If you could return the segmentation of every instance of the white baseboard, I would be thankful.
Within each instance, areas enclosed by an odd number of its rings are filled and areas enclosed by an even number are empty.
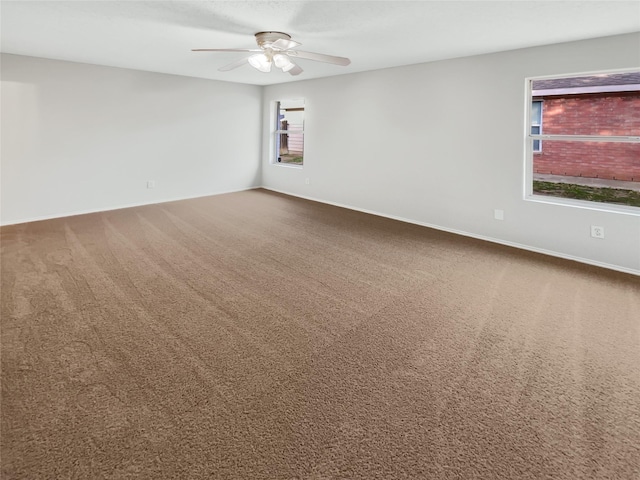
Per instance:
[[[238,192],[262,188],[261,186],[255,186],[238,189],[225,191],[220,191],[199,195],[180,197],[174,197],[166,199],[152,201],[139,203],[127,204],[100,209],[86,210],[81,210],[70,212],[63,214],[57,214],[20,219],[15,221],[11,221],[7,223],[0,222],[0,226],[6,226],[52,219],[69,217],[79,215],[117,210],[141,206],[166,203],[183,200],[193,199]]]
[[[397,216],[386,214],[371,210],[359,208],[335,202],[325,200],[303,195],[296,194],[264,186],[259,188],[275,192],[304,199],[339,207],[413,224],[447,232],[490,242],[560,258],[630,274],[640,276],[640,270],[636,270],[616,265],[575,256],[569,255],[563,253],[504,240],[450,228]]]

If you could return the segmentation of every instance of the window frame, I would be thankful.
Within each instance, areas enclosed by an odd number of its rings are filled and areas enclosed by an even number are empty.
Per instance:
[[[538,80],[563,79],[568,78],[607,74],[638,72],[640,68],[635,67],[625,69],[593,71],[568,74],[559,74],[543,76],[525,77],[525,114],[524,157],[524,200],[542,203],[568,206],[593,210],[636,215],[640,215],[640,207],[593,201],[540,195],[533,192],[533,166],[534,154],[539,152],[533,149],[534,140],[538,140],[541,146],[543,140],[615,143],[619,142],[640,144],[640,136],[631,135],[621,136],[589,135],[568,135],[546,134],[542,133],[542,125],[540,134],[533,134],[531,118],[533,101],[537,101],[533,95],[533,81]],[[543,115],[541,107],[540,123],[542,124]]]
[[[272,101],[272,109],[270,135],[270,164],[290,168],[298,168],[300,169],[304,167],[304,152],[305,120],[303,119],[300,130],[295,130],[295,135],[301,135],[303,148],[303,161],[299,164],[277,161],[280,156],[279,148],[281,135],[288,135],[293,132],[290,130],[284,130],[280,129],[280,118],[281,104],[284,102],[288,103],[292,102],[300,103],[304,113],[306,109],[306,103],[304,98],[284,98]]]

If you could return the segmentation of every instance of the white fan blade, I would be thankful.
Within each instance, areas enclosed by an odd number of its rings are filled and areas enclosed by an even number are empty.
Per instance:
[[[303,70],[300,66],[296,65],[293,68],[288,71],[289,74],[293,76],[296,76],[303,72]]]
[[[217,52],[262,52],[262,49],[193,49],[191,51],[198,51]]]
[[[271,44],[271,48],[275,49],[273,50],[283,51],[300,46],[301,44],[298,42],[292,40],[286,39],[279,39],[277,40]]]
[[[248,62],[248,57],[236,61],[224,66],[220,67],[218,70],[223,72],[225,71],[229,71],[233,69],[237,68],[243,65]]]
[[[351,63],[350,59],[344,57],[340,57],[310,52],[291,50],[287,50],[289,51],[283,52],[292,57],[302,58],[321,62],[345,66]]]

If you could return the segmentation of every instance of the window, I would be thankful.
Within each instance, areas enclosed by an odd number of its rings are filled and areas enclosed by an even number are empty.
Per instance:
[[[582,206],[599,206],[608,210],[629,211],[629,207],[640,207],[640,107],[640,69],[622,72],[604,72],[560,77],[528,79],[527,146],[526,197],[537,200],[553,198],[554,202]],[[640,212],[635,208],[630,208],[633,213]],[[541,146],[544,139],[544,152]]]
[[[274,147],[274,163],[302,166],[304,159],[304,100],[284,100],[275,102],[275,116],[274,120],[275,126],[273,130],[274,139],[273,143]]]
[[[532,103],[531,118],[531,134],[537,135],[541,134],[542,116],[542,101],[538,101],[534,100]],[[533,140],[533,152],[541,152],[541,140]]]

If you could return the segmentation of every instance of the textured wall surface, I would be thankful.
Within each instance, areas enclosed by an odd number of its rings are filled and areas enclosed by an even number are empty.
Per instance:
[[[261,87],[22,56],[2,54],[2,105],[1,224],[7,224],[205,195],[248,188],[261,185],[260,168]],[[155,189],[147,188],[147,181],[155,181]]]

